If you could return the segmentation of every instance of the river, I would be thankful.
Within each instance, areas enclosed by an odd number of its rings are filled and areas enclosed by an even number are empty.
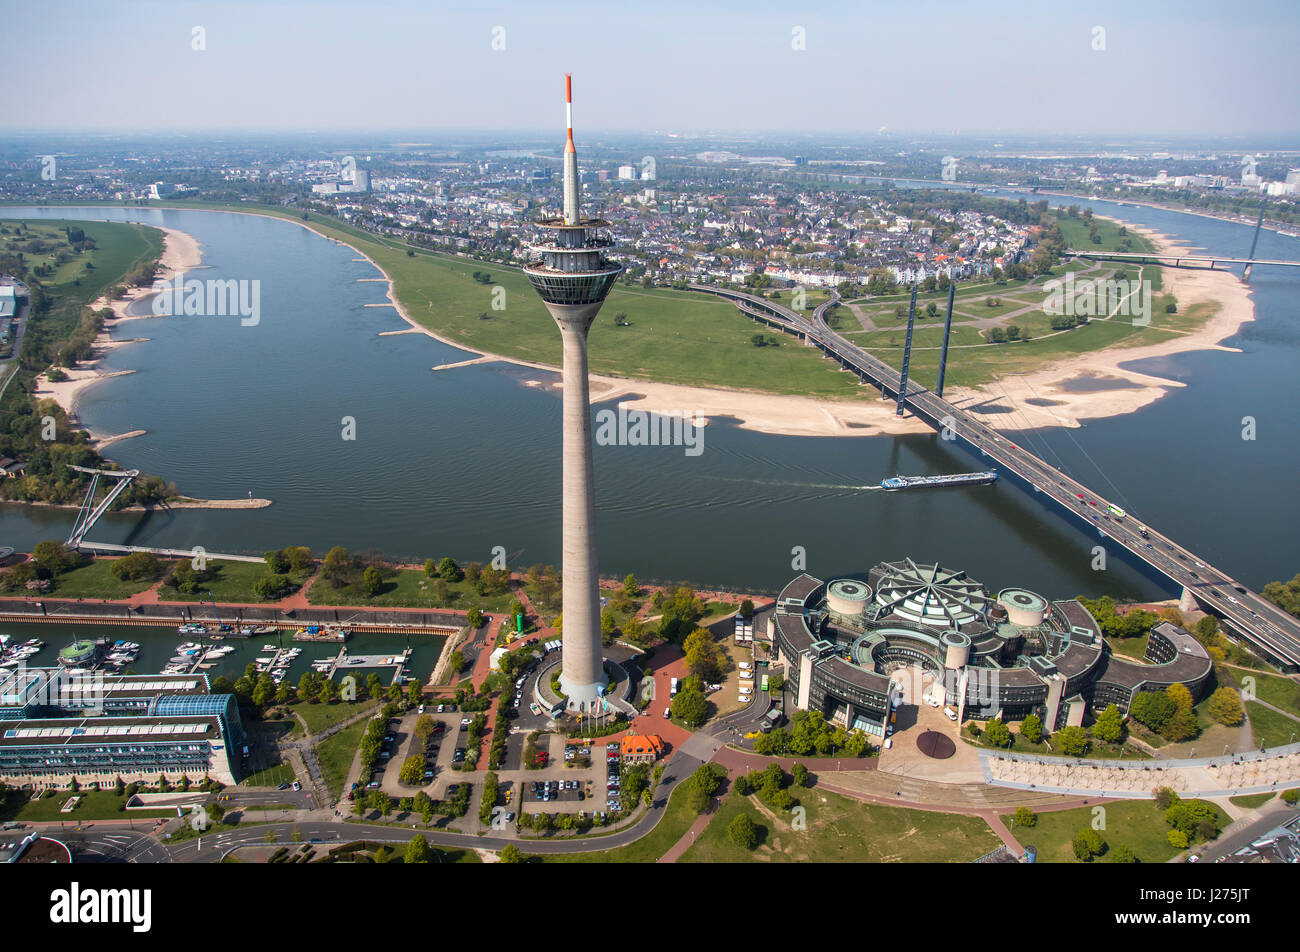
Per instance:
[[[97,432],[149,431],[108,450],[114,461],[174,480],[186,494],[208,498],[269,497],[270,509],[109,515],[95,527],[93,540],[244,553],[301,543],[320,553],[337,544],[410,560],[446,556],[486,562],[500,545],[515,567],[560,560],[560,400],[558,394],[522,383],[540,373],[501,363],[431,373],[430,367],[474,356],[420,334],[377,336],[407,326],[384,302],[386,287],[353,251],[284,220],[216,212],[137,208],[9,207],[1,217],[129,220],[181,229],[202,243],[206,278],[261,279],[261,321],[245,328],[238,318],[178,317],[121,324],[114,336],[151,338],[110,352],[104,368],[136,370],[83,393],[78,415]],[[1011,483],[939,492],[884,493],[872,488],[887,474],[974,470],[979,462],[934,437],[820,438],[765,435],[714,420],[702,455],[688,458],[680,448],[595,446],[600,572],[772,592],[791,576],[800,549],[811,572],[824,576],[863,571],[879,560],[907,557],[965,568],[993,589],[1019,584],[1052,597],[1094,594],[1167,598],[1163,584],[1117,557],[1093,571],[1093,539]],[[1292,269],[1259,268],[1252,279],[1257,319],[1228,342],[1244,353],[1199,352],[1132,365],[1188,383],[1147,408],[1070,431],[1038,431],[1024,443],[1253,588],[1300,570],[1295,494],[1300,416],[1300,323],[1295,319],[1299,275]],[[1246,256],[1252,228],[1170,211],[1090,200],[1094,211],[1149,227],[1216,254]],[[67,536],[73,512],[8,505],[0,507],[0,544],[26,549],[39,540]],[[1264,232],[1259,257],[1300,259],[1300,240]],[[1243,442],[1241,419],[1256,417],[1258,439]],[[356,440],[342,440],[343,417],[355,418]]]

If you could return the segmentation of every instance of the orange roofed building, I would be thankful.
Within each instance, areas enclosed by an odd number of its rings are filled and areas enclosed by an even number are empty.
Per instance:
[[[629,734],[621,740],[621,753],[624,760],[653,762],[664,754],[666,747],[660,735],[641,735]]]

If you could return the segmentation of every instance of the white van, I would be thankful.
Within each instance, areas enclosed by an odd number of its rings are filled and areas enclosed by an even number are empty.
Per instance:
[[[958,717],[957,712],[950,707],[945,706],[943,710],[946,716],[952,721],[957,721]]]
[[[742,671],[751,669],[751,663],[744,661],[739,661],[737,664],[738,668]]]
[[[884,749],[892,749],[892,737],[886,737],[883,745]]]

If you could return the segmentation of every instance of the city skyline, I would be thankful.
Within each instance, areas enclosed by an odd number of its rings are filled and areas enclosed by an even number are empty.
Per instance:
[[[607,118],[591,127],[687,135],[745,130],[803,134],[878,131],[1084,136],[1291,135],[1300,124],[1287,99],[1298,73],[1286,45],[1299,15],[1283,3],[1255,4],[1245,16],[1209,4],[1154,4],[1136,12],[1116,4],[1097,4],[1085,11],[1027,10],[1007,4],[967,11],[949,3],[926,3],[905,11],[860,11],[841,4],[815,14],[782,5],[738,6],[702,11],[672,2],[650,13],[574,4],[591,15],[559,17],[513,5],[478,13],[398,2],[362,10],[331,2],[301,11],[241,3],[132,4],[127,18],[120,7],[73,2],[61,4],[60,30],[47,30],[50,7],[13,9],[8,22],[30,41],[10,51],[10,69],[17,75],[47,78],[11,84],[2,101],[12,130],[217,131],[537,129],[553,105],[530,77],[557,69],[554,51],[566,41],[580,44],[589,74],[600,78],[587,107],[589,115]]]

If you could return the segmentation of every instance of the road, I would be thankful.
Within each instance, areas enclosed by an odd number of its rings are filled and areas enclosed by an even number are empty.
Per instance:
[[[940,432],[1021,479],[1102,537],[1106,536],[1192,595],[1204,609],[1230,622],[1234,630],[1269,657],[1288,667],[1300,667],[1300,621],[1166,536],[1126,515],[1120,506],[1053,467],[976,417],[909,379],[905,403],[920,418]],[[811,319],[764,298],[704,285],[690,285],[691,289],[733,300],[742,312],[809,341],[887,395],[896,397],[900,386],[900,373],[833,331],[825,320],[826,311],[840,300],[838,294],[815,309]]]

